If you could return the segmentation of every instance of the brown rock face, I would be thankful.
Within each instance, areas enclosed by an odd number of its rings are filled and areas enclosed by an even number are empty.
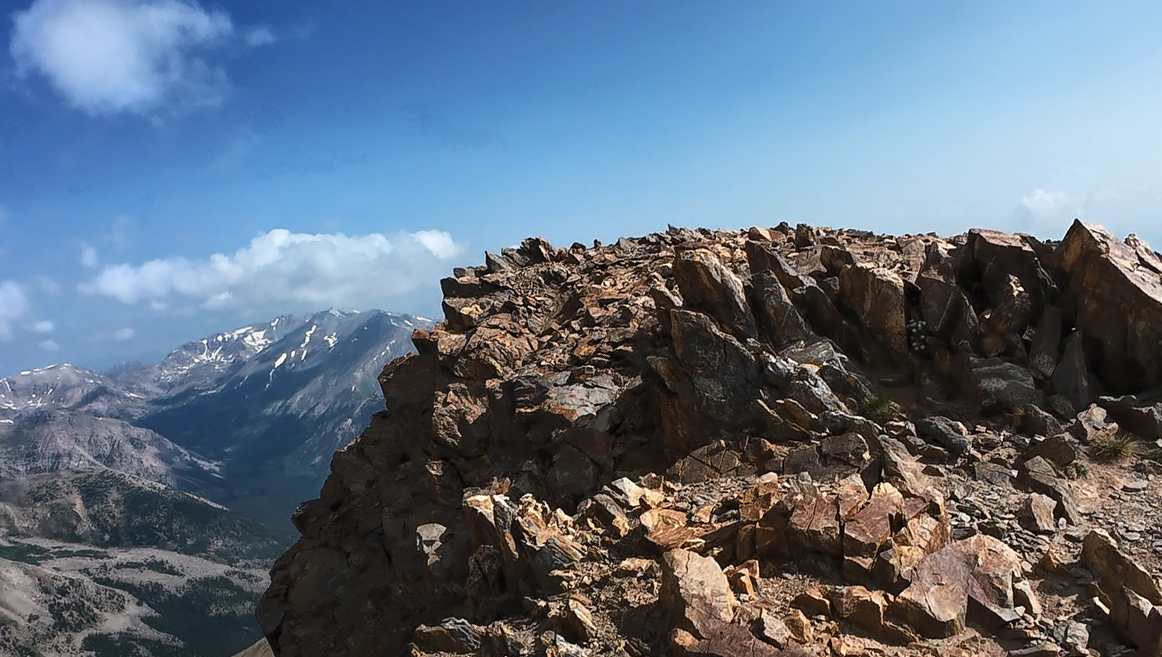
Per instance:
[[[1061,266],[1069,278],[1068,288],[1076,300],[1076,322],[1085,336],[1100,347],[1100,353],[1091,353],[1098,375],[1104,383],[1116,392],[1127,393],[1162,383],[1162,369],[1157,355],[1162,347],[1162,262],[1155,253],[1138,242],[1135,246],[1120,242],[1103,229],[1076,221],[1070,228],[1060,247]]]
[[[1080,561],[1097,575],[1101,598],[1110,610],[1110,619],[1115,629],[1139,649],[1137,653],[1143,657],[1157,657],[1162,654],[1162,589],[1156,579],[1147,572],[1134,560],[1123,553],[1105,532],[1092,531],[1085,537]]]
[[[1056,525],[1054,513],[1058,503],[1051,498],[1042,494],[1034,493],[1027,498],[1020,508],[1018,518],[1023,527],[1038,533],[1051,533],[1056,529]]]
[[[737,603],[722,568],[713,560],[685,550],[672,550],[663,557],[662,580],[660,602],[678,621],[678,626],[699,638],[706,639],[715,634],[715,627],[732,621]]]
[[[742,339],[756,336],[756,324],[750,307],[746,300],[742,281],[708,250],[694,250],[680,253],[674,260],[673,271],[680,291],[686,304],[692,308],[707,312],[717,319],[722,326],[736,337]]]
[[[889,347],[899,352],[907,352],[906,325],[903,279],[891,269],[853,265],[844,268],[839,278],[839,292],[846,305],[854,310],[864,326],[877,338]]]
[[[983,621],[990,624],[1010,622],[1020,617],[1022,613],[1014,608],[1013,584],[1021,579],[1020,556],[1002,542],[989,536],[979,535],[952,544],[926,557],[916,568],[911,577],[911,584],[890,606],[889,615],[914,628],[923,635],[935,638],[953,636],[963,631],[970,598],[984,614]]]
[[[1126,505],[1159,493],[1154,481],[1140,477],[1071,479],[1101,466],[1088,456],[1119,425],[1152,440],[1162,436],[1162,403],[1149,387],[1162,385],[1162,262],[1142,243],[1077,223],[1059,244],[983,230],[947,239],[784,225],[738,232],[678,229],[604,246],[561,249],[533,238],[443,280],[445,322],[412,336],[418,353],[389,363],[379,378],[387,404],[358,439],[335,455],[319,498],[302,504],[293,519],[302,537],[275,565],[257,616],[277,657],[369,657],[379,655],[771,655],[812,654],[1037,654],[1048,645],[1075,650],[1099,621],[1080,595],[1068,542],[1109,518],[1108,496],[1093,482],[1118,481]],[[1096,602],[1121,640],[1152,657],[1162,657],[1162,595],[1151,575],[1108,540],[1090,533],[1080,560],[1098,579]],[[1129,535],[1152,533],[1155,508],[1143,502]],[[1057,638],[1050,613],[1095,620],[1064,626]],[[1025,576],[1063,580],[1043,588]],[[787,609],[796,598],[813,616]],[[939,647],[907,645],[940,637]]]

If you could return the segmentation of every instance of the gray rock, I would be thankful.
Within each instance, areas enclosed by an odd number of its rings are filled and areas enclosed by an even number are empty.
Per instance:
[[[933,416],[915,421],[916,431],[925,438],[935,442],[946,449],[955,456],[959,456],[968,450],[972,444],[962,424],[943,416]]]
[[[1052,376],[1053,385],[1057,392],[1067,398],[1075,408],[1085,408],[1092,402],[1094,396],[1088,368],[1083,348],[1083,337],[1080,331],[1074,333],[1067,338],[1065,351]]]
[[[1029,404],[1036,398],[1036,388],[1034,380],[1029,371],[1018,365],[995,358],[974,360],[970,365],[972,378],[982,402],[997,404],[1006,409],[1020,408]]]

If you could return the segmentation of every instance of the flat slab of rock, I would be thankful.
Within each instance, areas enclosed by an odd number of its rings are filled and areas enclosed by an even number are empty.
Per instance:
[[[707,638],[701,640],[682,630],[676,630],[671,637],[671,646],[674,655],[693,657],[809,657],[808,653],[796,647],[789,647],[785,649],[778,649],[758,639],[747,628],[734,624],[719,624]]]
[[[678,549],[665,553],[662,564],[662,579],[659,599],[664,608],[671,614],[677,626],[701,639],[709,638],[719,626],[732,620],[737,602],[724,572],[715,560],[683,549]]]
[[[1020,556],[998,539],[979,534],[964,540],[955,542],[924,558],[911,574],[911,584],[890,604],[888,612],[891,618],[914,629],[918,634],[932,638],[953,637],[964,630],[970,598],[985,617],[979,619],[987,624],[1013,621],[1020,617],[1023,610],[1014,609],[1013,584],[1022,574]]]

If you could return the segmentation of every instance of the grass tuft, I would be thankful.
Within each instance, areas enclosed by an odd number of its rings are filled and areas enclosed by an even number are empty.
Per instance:
[[[871,394],[864,401],[864,412],[866,417],[876,423],[882,425],[896,419],[898,415],[896,406],[891,399],[884,395],[880,394]]]
[[[1098,460],[1108,462],[1121,462],[1132,456],[1136,450],[1136,441],[1129,433],[1118,430],[1104,432],[1095,437],[1091,447],[1091,456]]]

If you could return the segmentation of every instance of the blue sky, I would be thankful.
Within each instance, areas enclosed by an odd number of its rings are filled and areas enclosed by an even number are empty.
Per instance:
[[[666,223],[720,227],[805,222],[897,232],[955,233],[978,225],[1059,238],[1075,215],[1162,245],[1162,45],[1162,7],[1156,3],[1005,2],[443,2],[191,2],[176,0],[27,0],[2,3],[7,46],[0,55],[0,374],[61,361],[99,368],[127,359],[155,360],[185,340],[276,315],[339,306],[439,315],[438,277],[531,234],[565,245],[665,229]]]

